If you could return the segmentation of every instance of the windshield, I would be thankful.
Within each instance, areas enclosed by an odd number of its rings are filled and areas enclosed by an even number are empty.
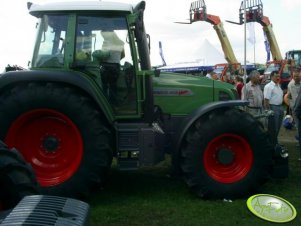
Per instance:
[[[40,22],[40,31],[36,45],[35,53],[32,62],[32,67],[49,67],[58,68],[63,67],[64,61],[63,62],[64,56],[64,47],[67,28],[68,21],[68,17],[65,15],[44,15]]]
[[[297,51],[289,51],[287,54],[287,58],[290,59],[294,59],[297,65],[300,66],[301,64],[301,51],[295,50]]]

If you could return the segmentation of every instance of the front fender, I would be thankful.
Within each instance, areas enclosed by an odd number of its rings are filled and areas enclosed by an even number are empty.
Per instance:
[[[108,121],[112,122],[114,120],[112,114],[110,114],[110,110],[103,103],[105,102],[105,98],[100,91],[100,87],[97,88],[97,86],[93,80],[86,77],[80,75],[73,71],[67,71],[33,70],[25,70],[23,71],[13,71],[4,73],[0,75],[0,94],[4,90],[20,83],[37,82],[51,82],[60,83],[73,86],[78,88],[88,94],[95,102],[102,111],[108,120]]]

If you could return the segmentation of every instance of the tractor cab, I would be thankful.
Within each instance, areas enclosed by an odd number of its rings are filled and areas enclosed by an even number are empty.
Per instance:
[[[291,60],[295,62],[295,66],[300,67],[301,65],[301,50],[289,50],[291,51],[287,51],[285,55],[287,60]]]
[[[67,2],[62,5],[60,10],[52,11],[51,4],[46,6],[40,5],[30,5],[30,13],[39,18],[38,33],[31,65],[31,70],[40,70],[75,71],[93,78],[96,88],[101,90],[104,97],[113,110],[114,114],[121,115],[129,114],[138,115],[141,109],[138,105],[139,100],[137,94],[140,92],[135,73],[142,68],[141,64],[135,62],[148,62],[143,64],[149,66],[148,57],[143,57],[142,61],[138,59],[139,46],[143,41],[148,43],[148,40],[136,39],[140,32],[136,29],[138,19],[130,13],[134,10],[127,4],[107,4],[106,2],[96,3],[95,7],[102,7],[101,11],[94,12],[92,7],[93,3],[90,4],[90,8],[83,10],[83,5],[76,5]]]

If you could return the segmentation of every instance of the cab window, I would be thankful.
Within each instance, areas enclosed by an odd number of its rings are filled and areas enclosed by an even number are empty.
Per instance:
[[[118,114],[137,114],[137,98],[135,73],[130,46],[128,40],[128,29],[125,17],[110,17],[88,16],[78,16],[77,21],[74,61],[78,65],[84,65],[85,70],[99,78],[99,84],[105,96],[115,112]]]
[[[65,15],[44,15],[40,22],[40,32],[38,37],[38,41],[37,41],[35,54],[33,58],[33,67],[44,68],[42,67],[53,68],[59,68],[63,67],[64,63],[64,47],[66,35],[67,26],[68,22],[68,17]]]

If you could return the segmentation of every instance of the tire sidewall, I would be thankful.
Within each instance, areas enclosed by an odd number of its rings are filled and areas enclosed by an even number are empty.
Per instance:
[[[209,116],[207,119],[201,119],[195,124],[199,124],[198,129],[195,129],[198,138],[193,140],[189,148],[195,149],[190,151],[191,155],[187,161],[191,161],[192,173],[189,177],[195,178],[196,182],[194,182],[200,186],[196,189],[203,189],[204,187],[212,189],[211,192],[218,196],[225,196],[234,194],[234,192],[240,193],[240,189],[242,193],[249,189],[252,190],[252,186],[257,184],[258,176],[263,172],[269,171],[272,155],[270,147],[267,143],[266,135],[257,121],[249,114],[231,110],[231,111],[218,114],[214,114],[214,118]],[[253,158],[253,162],[251,168],[245,177],[233,183],[221,183],[212,178],[207,172],[204,166],[204,155],[207,145],[216,137],[223,134],[232,134],[240,136],[247,140],[252,150]]]

